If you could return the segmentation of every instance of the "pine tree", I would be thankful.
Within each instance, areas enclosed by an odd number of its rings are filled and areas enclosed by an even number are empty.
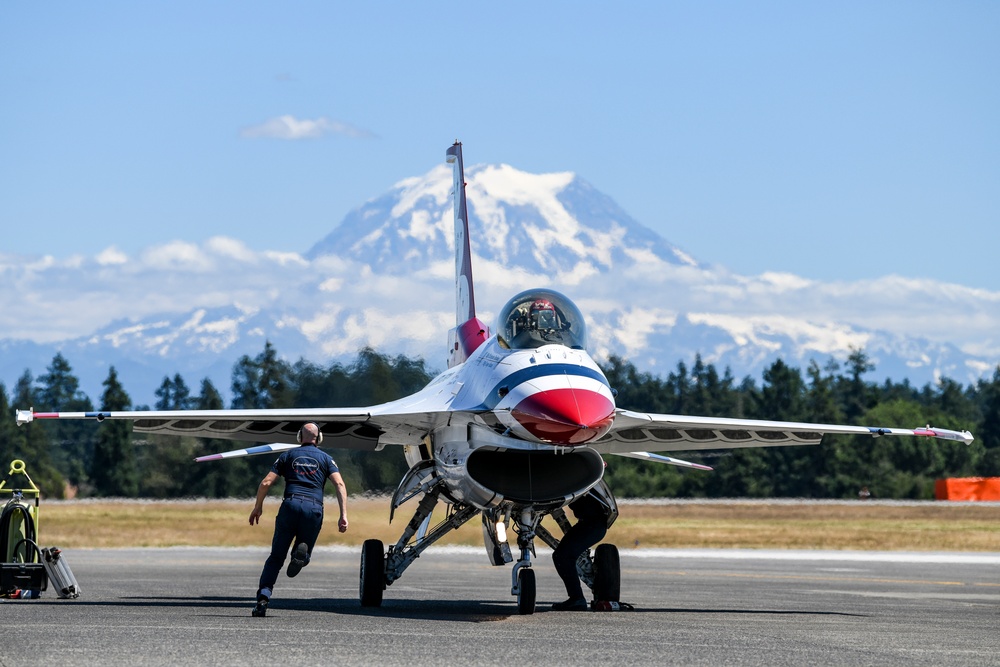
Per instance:
[[[975,435],[983,447],[984,451],[977,474],[983,476],[1000,476],[1000,365],[995,370],[990,381],[981,380],[979,384],[979,392],[982,416],[982,421]]]
[[[14,413],[9,401],[6,386],[0,381],[0,475],[5,474],[11,461],[17,458],[14,451],[14,442],[17,436],[15,421],[13,417]]]
[[[265,474],[260,459],[266,459],[267,466],[274,462],[270,457],[256,457],[256,462],[248,458],[204,462],[195,464],[190,484],[190,494],[212,497],[246,497],[254,494],[261,477]],[[199,395],[194,399],[196,410],[219,410],[224,408],[223,397],[208,377],[202,380]],[[200,456],[238,448],[242,446],[232,441],[216,439],[200,439]]]
[[[852,348],[847,361],[848,373],[847,378],[841,377],[838,385],[843,411],[849,423],[856,424],[859,418],[867,412],[874,405],[876,397],[869,384],[863,380],[863,376],[876,368],[862,348]]]
[[[138,493],[138,475],[133,451],[129,436],[130,424],[122,420],[107,420],[100,426],[90,472],[90,476],[96,495],[107,496],[132,497]],[[113,366],[109,370],[109,374],[103,385],[105,389],[102,395],[101,410],[108,411],[119,411],[129,409],[131,404],[130,398],[118,380],[117,373]]]
[[[6,474],[12,460],[19,459],[25,462],[27,472],[46,496],[63,498],[66,490],[65,479],[53,463],[49,437],[42,423],[34,422],[18,427],[13,423],[13,411],[8,403],[4,415],[5,419],[10,419],[12,428],[8,431],[10,440],[9,447],[10,459],[0,460],[0,467],[3,467],[2,474]],[[38,404],[38,396],[33,384],[32,374],[27,369],[15,385],[13,396],[15,407],[26,409]]]
[[[156,410],[181,410],[188,409],[194,402],[190,396],[190,391],[183,378],[178,372],[172,379],[169,376],[165,376],[160,386],[154,393],[158,400],[154,406]]]
[[[71,484],[87,488],[87,471],[90,465],[96,433],[93,424],[75,420],[51,420],[41,426],[46,432],[53,447],[52,452],[54,464],[68,477]],[[94,410],[91,401],[79,387],[79,380],[73,373],[71,365],[61,353],[56,353],[45,373],[37,378],[38,388],[34,405],[37,410],[59,412],[85,412]]]
[[[145,441],[139,441],[152,446],[139,448],[137,452],[137,466],[140,471],[139,495],[158,498],[181,497],[206,494],[193,494],[191,490],[194,473],[194,459],[200,452],[200,442],[193,438],[150,434]],[[154,393],[157,398],[155,410],[185,410],[193,404],[188,387],[179,372],[172,377],[165,376],[160,386]]]
[[[252,360],[248,355],[243,355],[234,366],[232,377],[233,408],[254,409],[261,409],[291,407],[294,395],[291,379],[291,368],[288,363],[278,358],[276,350],[271,343],[267,340],[264,350]]]

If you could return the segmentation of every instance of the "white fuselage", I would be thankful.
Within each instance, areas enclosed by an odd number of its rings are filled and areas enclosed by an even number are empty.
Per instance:
[[[418,393],[390,405],[392,410],[405,409],[439,414],[435,423],[425,425],[422,447],[414,445],[411,432],[406,450],[409,464],[433,458],[438,476],[443,480],[452,500],[486,508],[507,500],[516,504],[562,504],[589,489],[602,478],[604,465],[599,454],[584,445],[602,436],[613,423],[615,407],[612,392],[601,370],[585,351],[554,344],[526,350],[506,349],[494,335],[477,348],[464,363],[445,371]]]

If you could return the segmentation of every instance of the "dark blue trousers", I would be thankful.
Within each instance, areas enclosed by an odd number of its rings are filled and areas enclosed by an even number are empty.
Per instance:
[[[274,585],[294,540],[296,548],[301,542],[307,544],[310,555],[321,529],[323,520],[323,504],[318,501],[297,497],[292,497],[283,500],[276,518],[271,552],[264,565],[259,582],[258,595],[271,596]]]
[[[558,574],[565,584],[569,599],[585,599],[582,589],[582,585],[577,573],[576,562],[580,555],[604,538],[608,530],[606,517],[594,519],[583,519],[572,526],[563,537],[552,555],[553,561]]]

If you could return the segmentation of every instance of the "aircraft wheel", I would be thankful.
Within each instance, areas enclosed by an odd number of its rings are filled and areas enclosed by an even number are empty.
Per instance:
[[[595,576],[594,583],[594,591],[595,599],[601,601],[620,601],[620,559],[617,547],[612,544],[601,544],[595,548],[594,563]]]
[[[360,568],[360,602],[362,607],[380,607],[382,602],[383,594],[385,587],[385,569],[384,546],[381,540],[369,539],[363,543]]]
[[[518,603],[518,610],[521,615],[529,615],[534,613],[536,600],[536,586],[535,573],[531,568],[524,567],[518,571],[519,586]]]

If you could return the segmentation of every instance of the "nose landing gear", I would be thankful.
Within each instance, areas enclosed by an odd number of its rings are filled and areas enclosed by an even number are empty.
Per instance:
[[[512,585],[511,594],[517,596],[519,614],[524,615],[534,614],[536,602],[536,588],[535,573],[531,568],[530,560],[534,553],[534,539],[541,515],[529,507],[522,510],[515,521],[517,530],[520,558],[514,566],[512,572]]]

